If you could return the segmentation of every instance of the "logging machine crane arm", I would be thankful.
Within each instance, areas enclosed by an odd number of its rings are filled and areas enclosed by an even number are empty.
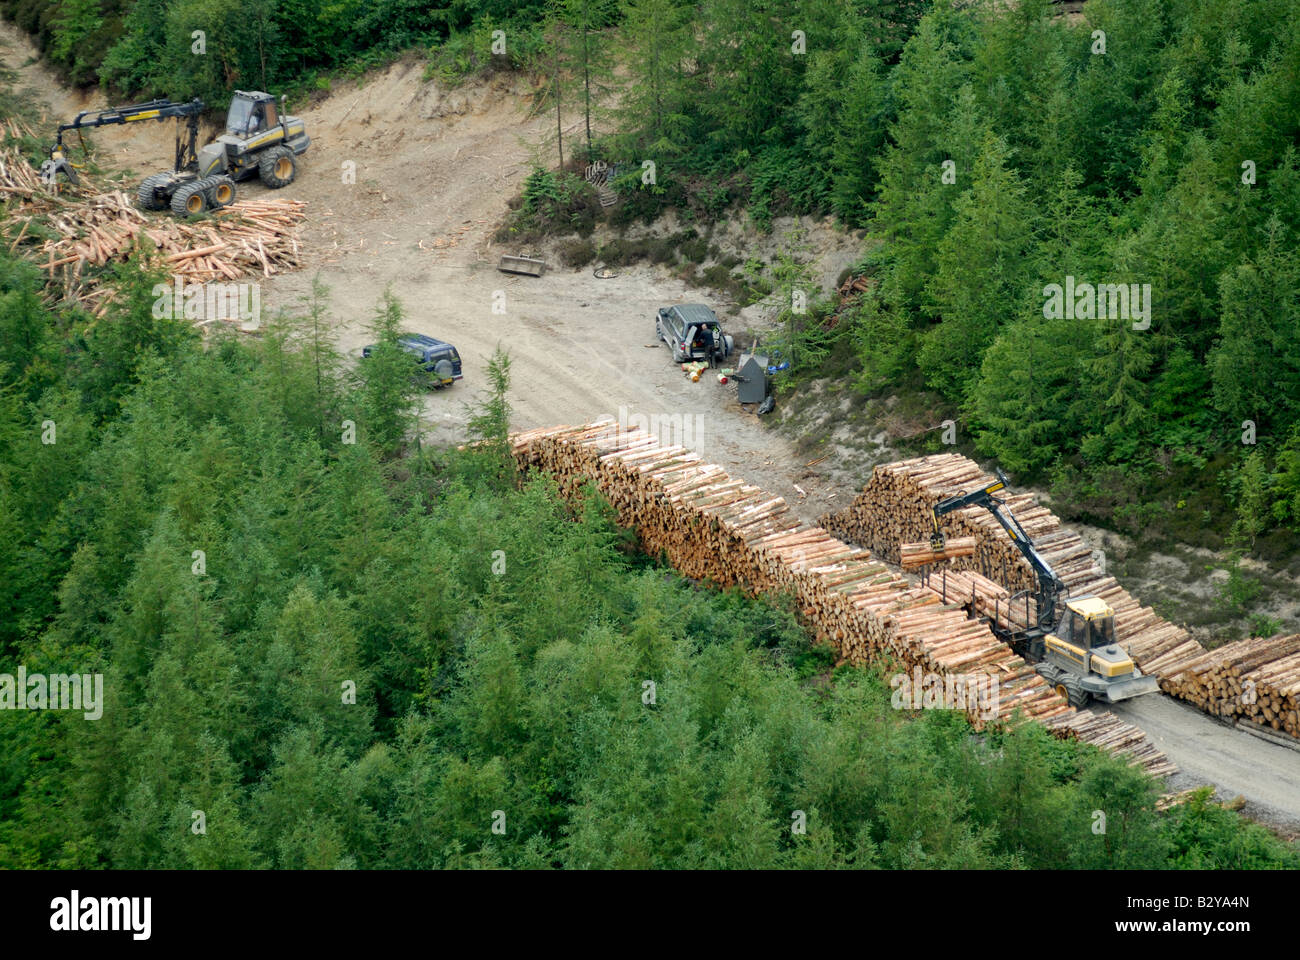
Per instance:
[[[152,211],[170,210],[176,216],[187,217],[230,206],[236,199],[236,181],[256,176],[270,189],[280,189],[295,181],[298,158],[310,145],[303,119],[284,114],[285,97],[278,102],[266,91],[235,91],[229,103],[225,132],[199,149],[198,144],[199,119],[206,106],[199,97],[185,103],[163,99],[94,111],[82,111],[72,121],[59,125],[57,139],[41,169],[42,180],[56,188],[59,173],[75,184],[79,178],[64,149],[64,132],[152,120],[176,119],[175,159],[172,170],[149,175],[137,186],[136,203],[142,209]]]
[[[945,538],[939,527],[939,517],[954,511],[973,506],[981,506],[988,510],[1000,524],[1037,575],[1039,587],[1037,597],[1039,625],[1050,627],[1054,621],[1056,604],[1061,597],[1067,593],[1067,587],[1044,558],[1036,550],[1031,539],[1015,517],[1001,508],[1005,501],[993,495],[1006,487],[1008,480],[999,467],[996,481],[986,486],[964,494],[959,494],[942,500],[933,507],[934,531],[931,537],[931,544],[937,550],[942,550]]]
[[[66,156],[63,140],[64,132],[71,130],[79,131],[86,129],[151,120],[161,121],[169,118],[184,119],[186,130],[184,138],[177,130],[174,168],[177,173],[197,163],[197,141],[200,117],[205,105],[201,99],[196,98],[188,102],[179,103],[166,99],[158,99],[138,104],[108,108],[96,111],[82,111],[71,121],[58,125],[55,145],[50,149],[50,159],[42,165],[41,173],[51,183],[56,174],[62,172],[75,184],[79,179],[73,166]]]
[[[1126,652],[1115,641],[1114,611],[1100,597],[1088,596],[1066,599],[1058,622],[1057,603],[1069,593],[1065,584],[1038,551],[1018,519],[1002,509],[1006,501],[994,495],[1005,488],[1008,480],[999,468],[996,480],[984,487],[944,499],[933,507],[934,529],[931,542],[937,551],[943,549],[944,537],[939,527],[939,517],[965,507],[980,506],[991,512],[1037,575],[1037,623],[1034,627],[1000,626],[995,612],[991,628],[1027,660],[1038,663],[1035,669],[1071,706],[1082,707],[1092,698],[1115,702],[1158,691],[1158,678],[1143,675]]]

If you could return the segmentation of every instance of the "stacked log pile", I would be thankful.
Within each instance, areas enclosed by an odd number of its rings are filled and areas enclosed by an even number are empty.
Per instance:
[[[534,429],[512,435],[513,452],[522,467],[549,472],[564,497],[574,499],[591,482],[616,510],[620,524],[636,530],[647,553],[665,556],[682,575],[757,592],[791,591],[820,642],[831,644],[842,660],[860,665],[869,661],[888,662],[963,685],[997,683],[997,700],[966,701],[963,708],[976,727],[1020,717],[1054,722],[1054,731],[1088,740],[1094,725],[1071,707],[980,620],[971,618],[957,602],[946,602],[932,589],[911,582],[869,554],[794,516],[784,500],[732,476],[683,447],[665,445],[657,438],[606,420],[591,424]],[[1173,771],[1173,765],[1137,731],[1128,738],[1107,738],[1105,744],[1158,776]]]
[[[1164,684],[1168,691],[1213,715],[1229,719],[1244,719],[1300,738],[1300,634],[1240,640],[1215,649],[1184,665],[1179,672],[1168,677]]]
[[[1181,628],[1167,622],[1150,608],[1143,606],[1097,566],[1090,547],[1030,494],[1014,494],[1007,490],[998,493],[1005,501],[1002,509],[1015,517],[1033,540],[1037,550],[1064,581],[1072,596],[1097,595],[1115,610],[1117,638],[1145,673],[1167,678],[1206,651]],[[927,539],[934,527],[933,506],[947,497],[990,485],[996,480],[960,454],[940,454],[877,466],[869,482],[845,510],[821,518],[822,525],[847,541],[861,544],[886,559],[897,562],[899,541]],[[948,561],[957,570],[975,571],[1014,593],[1035,589],[1035,574],[998,522],[983,507],[970,507],[943,516],[940,526],[948,536],[975,536],[978,545],[972,556]]]
[[[1096,713],[1087,710],[1076,712],[1073,716],[1048,720],[1047,724],[1057,735],[1090,743],[1116,753],[1127,754],[1133,758],[1132,762],[1140,762],[1146,769],[1162,771],[1160,775],[1176,772],[1176,768],[1147,738],[1141,730],[1108,713]]]
[[[921,582],[938,594],[944,602],[958,602],[1009,629],[1024,629],[1037,622],[1037,602],[1031,597],[1018,597],[1014,599],[1006,588],[974,571],[953,571],[942,569],[927,573]]]
[[[1066,584],[1072,596],[1097,595],[1115,610],[1117,638],[1144,672],[1160,678],[1162,689],[1218,717],[1241,719],[1300,737],[1300,638],[1283,636],[1238,641],[1208,652],[1185,631],[1144,606],[1097,566],[1090,547],[1030,495],[1001,491],[1006,506],[1034,540],[1035,546]],[[847,541],[864,545],[883,558],[898,561],[900,540],[926,539],[933,530],[933,506],[944,498],[990,485],[995,479],[960,454],[942,454],[877,466],[865,488],[845,510],[821,518],[824,527]],[[941,522],[945,534],[977,538],[974,555],[949,561],[948,579],[955,589],[977,589],[976,609],[992,617],[990,606],[999,599],[986,586],[990,579],[1009,593],[1034,589],[1034,573],[996,520],[983,508],[973,507],[946,515]],[[1017,600],[1012,616],[1019,620],[1024,616]],[[958,587],[961,575],[979,578]]]

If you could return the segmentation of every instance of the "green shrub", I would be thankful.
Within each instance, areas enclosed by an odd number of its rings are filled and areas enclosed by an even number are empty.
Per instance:
[[[514,215],[507,224],[507,235],[516,240],[535,240],[545,236],[573,232],[582,237],[591,236],[601,209],[596,191],[578,175],[567,172],[557,173],[538,167],[526,178]]]
[[[708,258],[709,245],[707,240],[700,237],[697,231],[692,228],[674,235],[673,240],[675,246],[682,259],[690,263],[701,264]]]
[[[588,239],[573,239],[562,242],[559,246],[559,255],[562,263],[571,268],[580,268],[590,263],[596,258],[597,252],[594,244]]]

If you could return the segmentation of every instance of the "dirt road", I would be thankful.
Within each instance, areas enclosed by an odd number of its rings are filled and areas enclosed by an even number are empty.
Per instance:
[[[798,465],[791,443],[735,404],[735,390],[708,376],[692,384],[653,335],[657,307],[705,298],[663,268],[627,268],[611,280],[554,266],[542,279],[506,275],[495,270],[500,254],[519,250],[494,244],[492,237],[533,161],[532,147],[551,120],[528,116],[534,93],[516,77],[448,92],[422,81],[419,63],[396,64],[360,89],[340,92],[320,106],[302,111],[313,142],[292,193],[311,204],[306,238],[307,268],[264,284],[263,308],[291,307],[308,293],[315,275],[329,288],[341,348],[355,356],[369,339],[365,326],[384,290],[391,289],[407,308],[408,327],[455,343],[465,362],[465,380],[449,391],[432,393],[424,402],[423,417],[433,440],[463,440],[467,400],[483,387],[486,362],[499,344],[512,356],[512,423],[516,428],[586,421],[605,414],[647,424],[738,474],[786,496],[794,504],[809,502],[808,516],[818,512],[828,490],[821,476]]]
[[[1182,770],[1170,780],[1170,789],[1181,790],[1206,784],[1217,785],[1219,800],[1230,800],[1238,794],[1246,799],[1245,814],[1293,835],[1300,835],[1300,750],[1278,745],[1224,725],[1193,707],[1160,693],[1109,706],[1111,712],[1143,730]]]

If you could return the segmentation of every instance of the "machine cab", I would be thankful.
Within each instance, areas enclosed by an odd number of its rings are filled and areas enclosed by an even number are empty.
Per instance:
[[[1066,600],[1065,609],[1058,632],[1061,639],[1086,650],[1114,645],[1115,639],[1113,610],[1097,596]]]
[[[1105,601],[1098,597],[1082,597],[1065,600],[1064,611],[1056,631],[1045,639],[1049,657],[1087,673],[1091,672],[1107,677],[1116,677],[1132,673],[1135,666],[1127,654],[1116,642],[1114,612]]]
[[[226,130],[228,134],[240,137],[249,137],[265,131],[277,125],[280,120],[275,100],[268,93],[236,91],[231,101],[227,117]]]

